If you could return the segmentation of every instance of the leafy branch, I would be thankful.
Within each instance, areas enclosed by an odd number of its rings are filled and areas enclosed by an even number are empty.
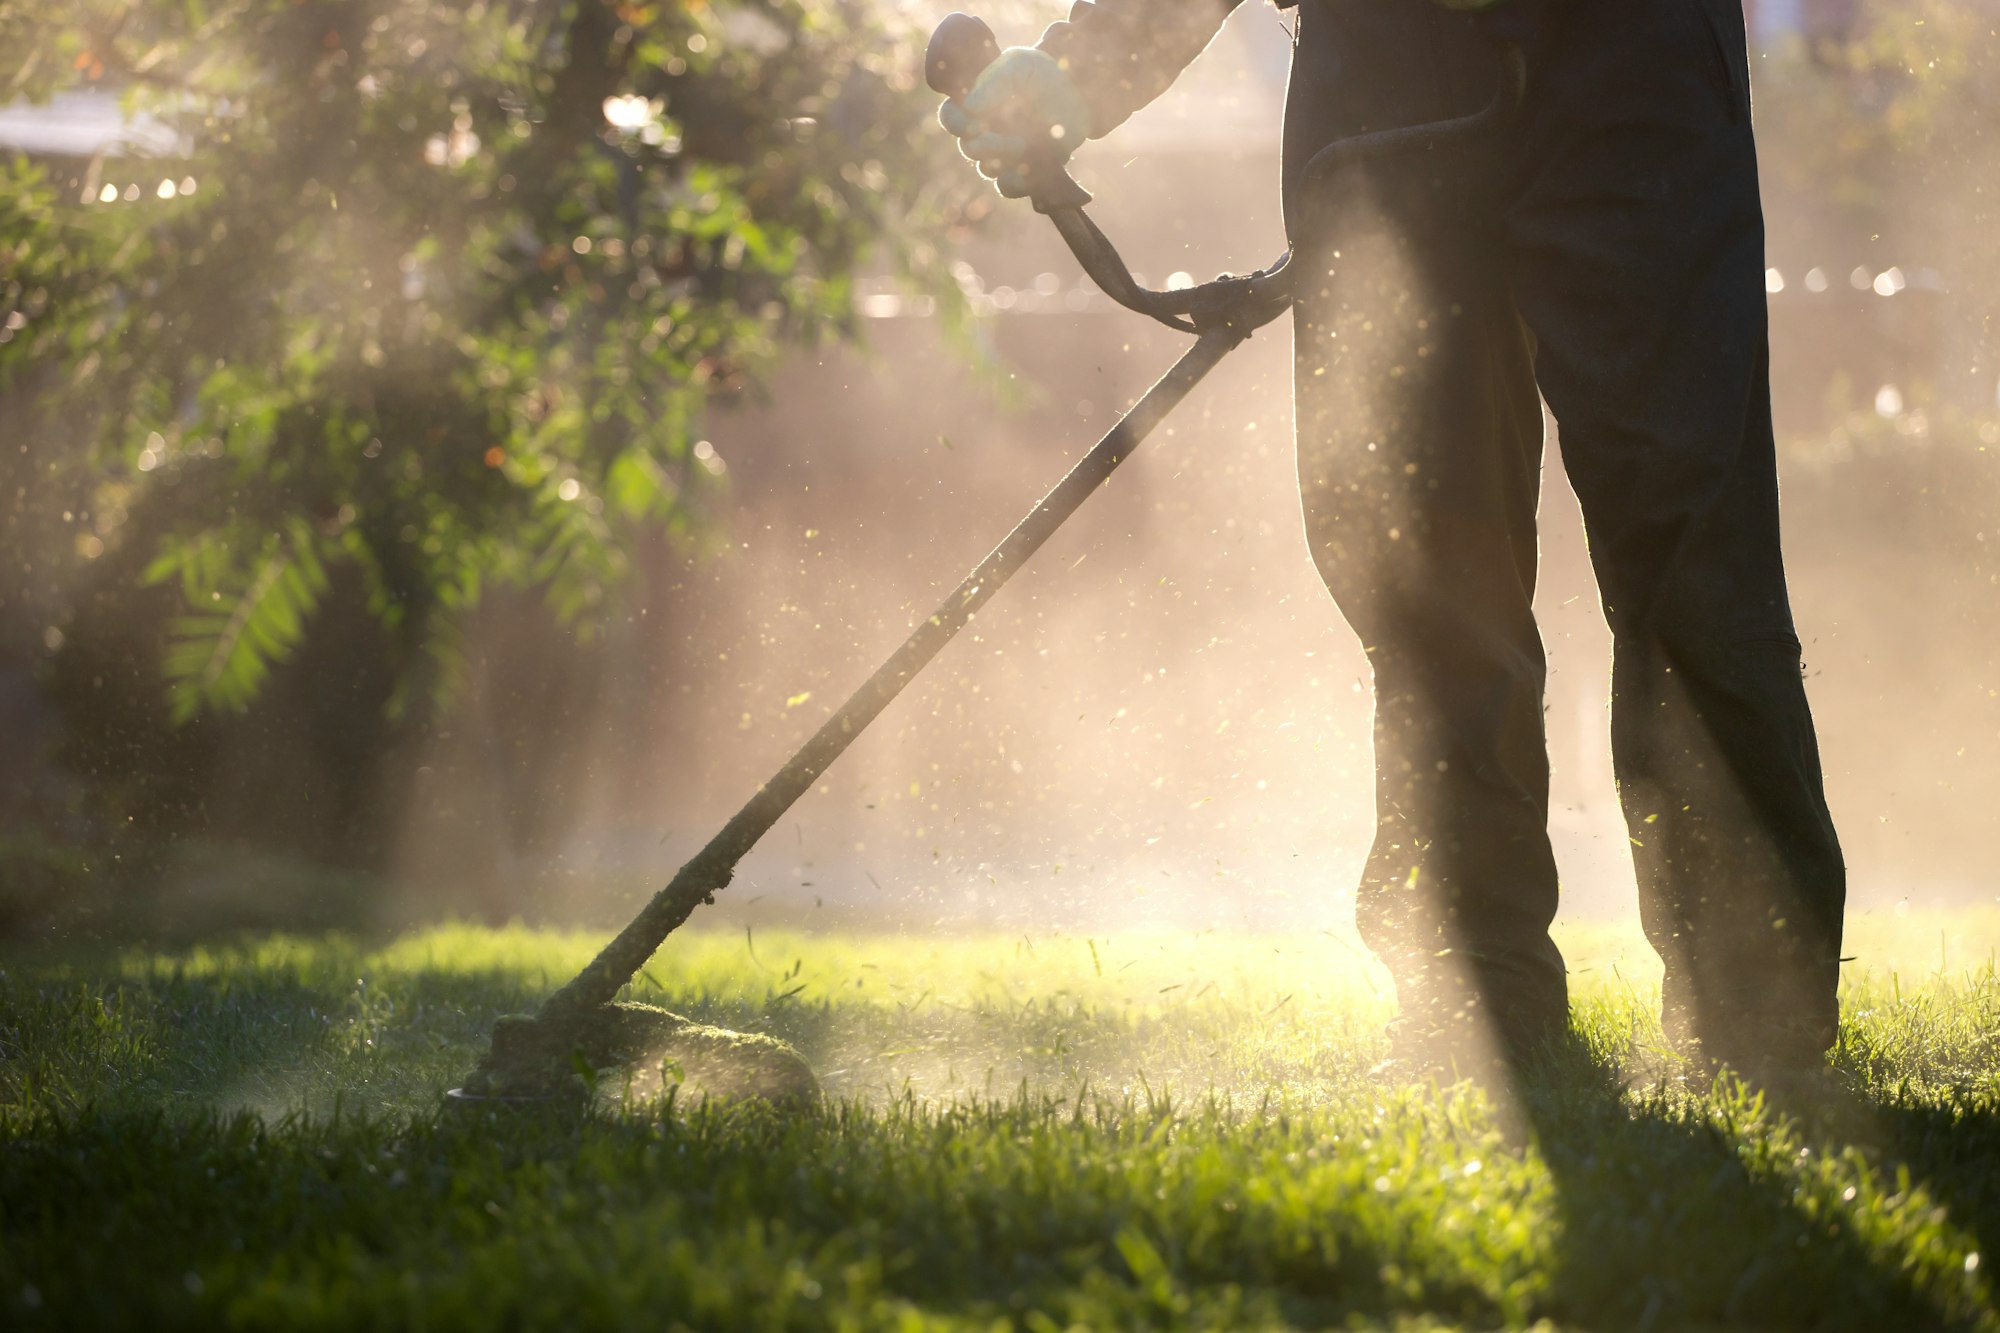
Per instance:
[[[206,707],[242,712],[255,697],[274,665],[289,658],[304,638],[306,624],[328,587],[327,573],[308,533],[295,523],[289,533],[268,538],[250,565],[247,577],[237,579],[226,543],[202,537],[169,547],[145,572],[149,584],[179,578],[189,611],[173,620],[162,664],[168,684],[171,715],[176,725],[184,724]]]

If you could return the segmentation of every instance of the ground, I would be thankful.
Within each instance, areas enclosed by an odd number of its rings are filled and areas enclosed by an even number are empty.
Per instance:
[[[0,955],[0,1327],[929,1327],[1338,1326],[1413,1328],[2000,1328],[1985,1257],[2000,1240],[2000,985],[1991,961],[2000,918],[1990,913],[1858,923],[1839,1066],[1852,1092],[1794,1113],[1738,1086],[1697,1098],[1663,1078],[1646,956],[1623,931],[1577,931],[1569,941],[1586,1049],[1510,1103],[1372,1079],[1386,1009],[1376,976],[1340,938],[1141,934],[926,939],[686,931],[653,961],[633,997],[796,1042],[823,1073],[831,1100],[805,1115],[716,1105],[606,1079],[590,1117],[481,1123],[438,1116],[439,1095],[467,1071],[494,1016],[527,1008],[589,955],[587,935],[446,928],[385,942],[274,937],[185,952],[126,948]]]

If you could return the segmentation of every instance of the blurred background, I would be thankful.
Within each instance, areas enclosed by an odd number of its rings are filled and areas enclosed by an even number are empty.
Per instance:
[[[686,4],[277,0],[0,1],[0,757],[0,933],[194,935],[244,927],[384,927],[443,917],[615,923],[667,878],[1174,357],[1177,339],[1094,295],[1042,220],[985,192],[933,123],[921,41],[947,5],[848,0]],[[1344,927],[1372,821],[1365,663],[1309,566],[1291,467],[1288,337],[1278,325],[1240,349],[761,844],[712,913],[737,925]],[[2000,0],[1758,0],[1746,5],[1766,198],[1775,387],[1794,598],[1858,914],[2000,897],[2000,170]],[[1290,17],[1252,0],[1168,96],[1077,159],[1098,218],[1147,281],[1260,266],[1281,251],[1276,160]],[[1608,641],[1551,426],[1539,608],[1552,662],[1547,712],[1567,916],[1606,919],[1635,913],[1607,748]],[[1007,43],[1030,42],[1060,7],[1013,0],[983,10]]]

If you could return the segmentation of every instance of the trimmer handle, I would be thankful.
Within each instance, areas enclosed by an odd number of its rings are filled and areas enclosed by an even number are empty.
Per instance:
[[[1000,55],[1001,49],[989,26],[980,18],[961,12],[953,12],[940,21],[930,37],[925,54],[925,76],[927,84],[934,92],[953,100],[962,100],[971,90],[980,74]]]
[[[1051,154],[1038,163],[1032,155],[1027,165],[1031,199],[1038,211],[1047,214],[1086,273],[1117,303],[1183,332],[1202,333],[1219,329],[1239,338],[1283,312],[1291,303],[1290,250],[1265,270],[1242,277],[1225,277],[1190,288],[1162,291],[1141,287],[1110,242],[1082,210],[1092,197],[1069,177],[1060,160]],[[1495,131],[1511,119],[1523,99],[1526,83],[1526,61],[1517,43],[1502,44],[1501,72],[1491,101],[1481,110],[1452,119],[1359,134],[1330,143],[1315,154],[1302,173],[1304,187],[1319,190],[1342,169],[1365,160],[1471,142]],[[955,11],[940,22],[926,46],[925,73],[928,87],[949,99],[962,99],[1002,50],[987,24],[973,16]]]
[[[946,16],[933,31],[925,52],[925,78],[930,89],[952,100],[962,100],[971,90],[980,75],[1001,54],[1001,48],[985,21],[961,11]],[[1091,202],[1092,196],[1070,177],[1062,162],[1052,153],[1039,153],[1031,148],[1026,165],[1030,200],[1038,212],[1049,214],[1055,210],[1080,208]]]
[[[1198,333],[1211,322],[1241,329],[1239,336],[1282,310],[1290,298],[1281,285],[1284,260],[1262,274],[1175,291],[1155,291],[1140,286],[1113,246],[1082,210],[1093,198],[1068,175],[1060,158],[1050,152],[1038,162],[1032,152],[1026,165],[1030,197],[1037,211],[1047,215],[1087,274],[1116,302],[1183,332]],[[1002,51],[987,23],[961,11],[945,17],[934,30],[925,52],[925,78],[930,89],[952,100],[962,100]],[[1244,300],[1253,284],[1270,297],[1260,301]],[[1229,317],[1210,317],[1225,304],[1229,307]],[[1206,312],[1200,321],[1194,317],[1198,309]]]

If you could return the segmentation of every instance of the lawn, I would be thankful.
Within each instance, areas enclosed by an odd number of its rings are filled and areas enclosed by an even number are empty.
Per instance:
[[[265,938],[199,950],[5,954],[0,976],[0,1327],[568,1328],[1314,1326],[1424,1328],[2000,1328],[1984,1256],[2000,1241],[2000,982],[1991,965],[2000,916],[1984,913],[1857,922],[1840,1060],[1854,1093],[1801,1120],[1736,1086],[1699,1098],[1659,1081],[1652,973],[1632,938],[1610,928],[1571,934],[1580,1027],[1590,1051],[1501,1107],[1472,1092],[1381,1086],[1370,1077],[1386,1005],[1350,941],[1328,936],[900,937],[685,932],[656,958],[633,994],[721,1024],[787,1036],[822,1070],[831,1100],[807,1115],[601,1092],[602,1107],[584,1120],[469,1123],[437,1114],[497,1014],[524,1010],[589,955],[590,936],[450,927],[395,939]]]

